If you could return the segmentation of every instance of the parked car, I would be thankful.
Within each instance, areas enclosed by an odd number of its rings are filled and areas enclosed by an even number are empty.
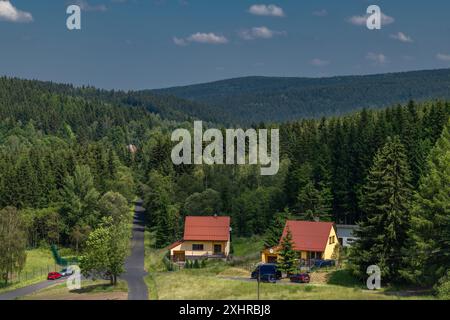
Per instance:
[[[74,270],[69,267],[70,268],[65,268],[60,271],[59,273],[60,273],[62,277],[67,277],[74,274]]]
[[[278,270],[276,264],[272,264],[266,263],[268,264],[261,264],[257,266],[255,270],[251,273],[251,278],[254,279],[258,279],[258,276],[259,277],[261,281],[268,282],[274,282],[277,280],[281,279],[282,277],[281,271]]]
[[[298,283],[309,283],[310,281],[310,275],[307,273],[302,273],[298,274],[292,275],[289,277],[291,282]]]
[[[61,278],[63,276],[58,272],[50,272],[49,274],[48,272],[47,280],[56,280]]]
[[[313,267],[316,268],[330,267],[335,266],[335,260],[315,260],[314,265]]]

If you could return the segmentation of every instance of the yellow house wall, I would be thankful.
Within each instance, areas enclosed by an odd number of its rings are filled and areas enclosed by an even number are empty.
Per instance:
[[[335,240],[333,244],[329,244],[329,240],[327,241],[327,245],[323,254],[323,259],[327,260],[332,259],[332,256],[335,248],[338,243],[338,240],[336,232],[334,227],[333,227],[330,232],[328,239],[333,236],[334,236]],[[337,258],[339,257],[334,257]]]
[[[221,241],[186,241],[175,247],[170,250],[170,254],[174,256],[174,251],[184,251],[186,256],[193,256],[214,255],[214,244],[222,244],[222,251],[227,257],[230,250],[230,241],[225,242]],[[204,250],[200,251],[196,251],[192,250],[192,244],[203,244]]]

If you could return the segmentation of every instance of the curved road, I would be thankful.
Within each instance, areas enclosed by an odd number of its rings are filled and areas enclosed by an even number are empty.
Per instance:
[[[2,294],[0,294],[0,300],[14,300],[19,298],[33,293],[39,291],[48,287],[56,284],[65,282],[68,279],[60,279],[62,280],[50,281],[43,281],[39,283],[32,285],[13,290]]]
[[[126,272],[120,277],[128,282],[128,300],[148,300],[148,290],[143,278],[147,275],[144,269],[144,258],[145,254],[144,241],[144,232],[145,228],[144,219],[144,214],[145,210],[142,206],[143,200],[137,200],[135,207],[135,212],[133,224],[132,249],[131,254],[127,259],[125,263],[125,268]]]

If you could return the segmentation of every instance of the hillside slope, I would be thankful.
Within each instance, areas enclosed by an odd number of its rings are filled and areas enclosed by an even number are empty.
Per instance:
[[[285,121],[308,117],[316,117],[344,114],[360,108],[380,108],[399,103],[404,103],[412,99],[418,101],[450,98],[450,69],[419,71],[361,76],[346,76],[326,78],[294,78],[272,77],[246,77],[195,85],[155,90],[149,92],[160,94],[169,95],[209,105],[206,109],[198,108],[193,115],[202,118],[204,114],[214,118],[225,123],[229,118],[232,122],[246,124],[264,121]]]

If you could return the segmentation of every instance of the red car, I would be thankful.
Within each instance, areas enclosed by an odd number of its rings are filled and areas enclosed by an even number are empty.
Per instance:
[[[47,280],[56,280],[61,278],[63,276],[60,273],[56,272],[50,272],[49,274],[48,272]]]
[[[290,276],[290,280],[291,282],[300,283],[309,283],[310,281],[310,275],[306,273],[300,273],[302,274],[298,274],[292,275]]]

